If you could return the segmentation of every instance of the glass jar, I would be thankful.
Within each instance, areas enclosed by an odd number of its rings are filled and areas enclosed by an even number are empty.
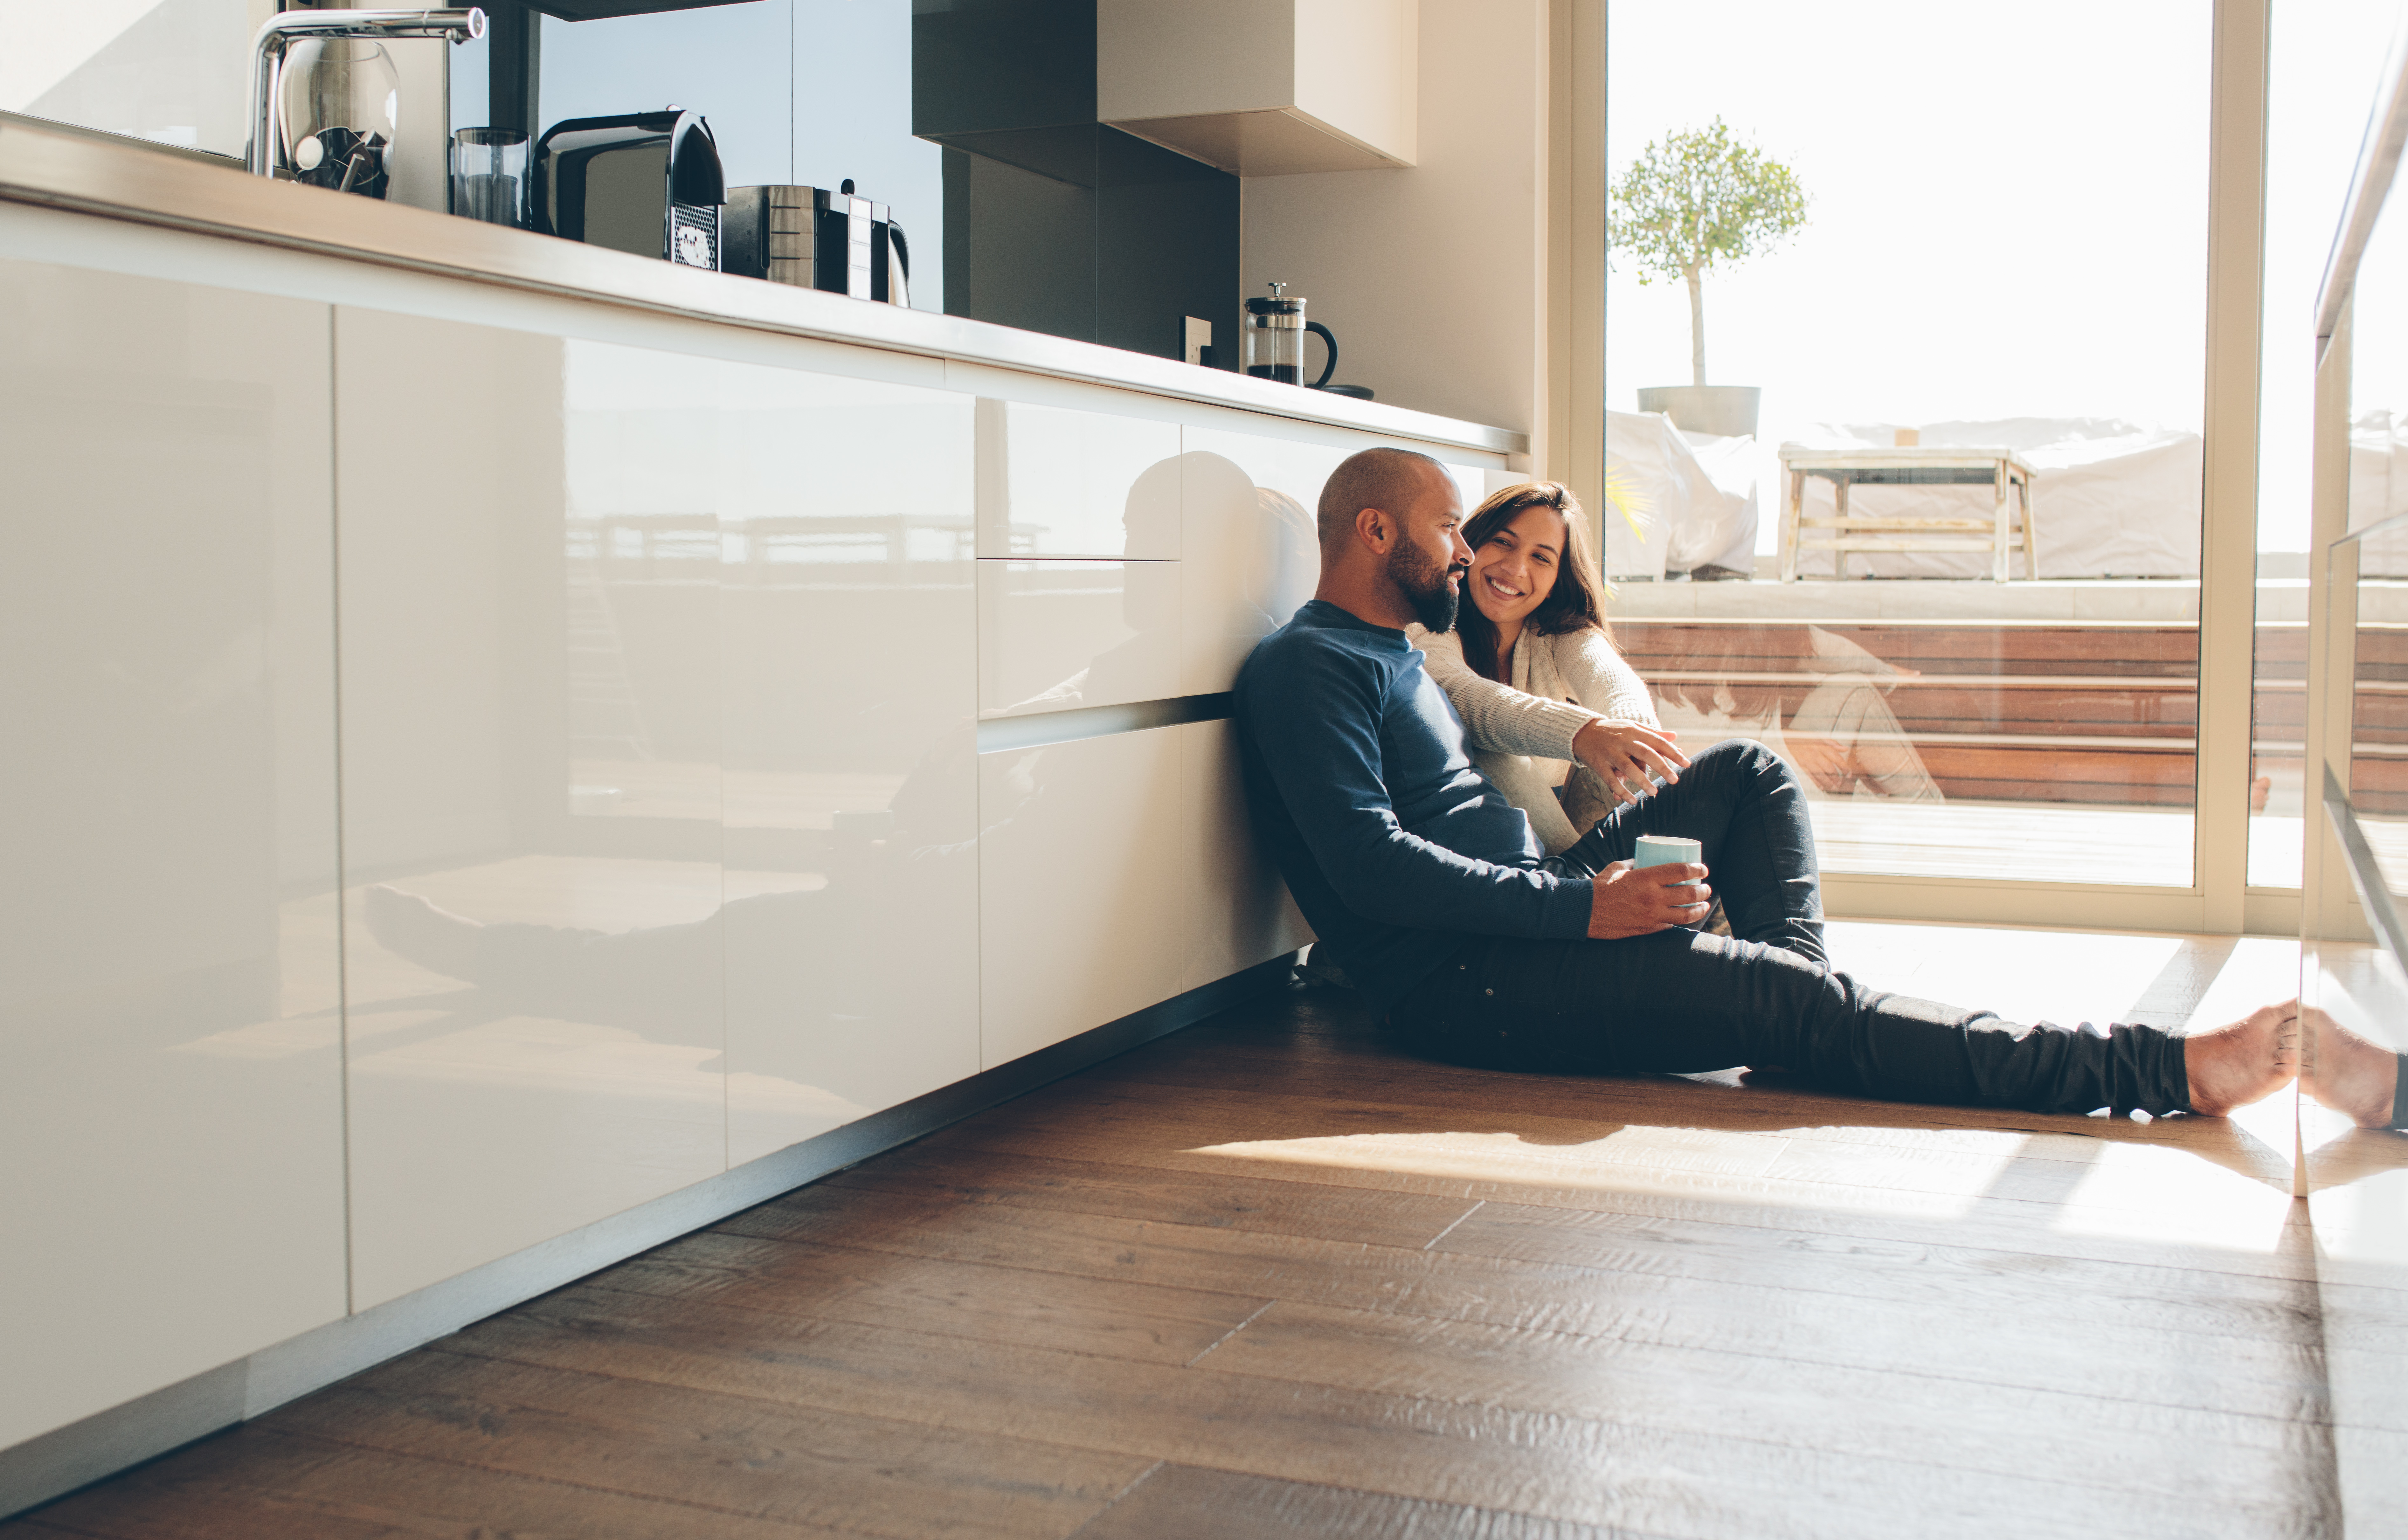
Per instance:
[[[509,128],[473,127],[457,130],[453,136],[450,188],[452,213],[483,221],[526,228],[532,228],[529,176],[529,144],[526,135]]]
[[[309,36],[294,41],[283,59],[278,87],[279,134],[282,161],[276,173],[292,180],[382,199],[390,189],[389,153],[397,130],[398,73],[385,48],[374,39]]]

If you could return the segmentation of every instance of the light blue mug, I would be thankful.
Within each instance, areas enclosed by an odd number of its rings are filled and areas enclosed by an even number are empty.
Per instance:
[[[1667,864],[1702,863],[1702,847],[1698,840],[1678,836],[1641,835],[1636,842],[1633,863],[1637,869]]]

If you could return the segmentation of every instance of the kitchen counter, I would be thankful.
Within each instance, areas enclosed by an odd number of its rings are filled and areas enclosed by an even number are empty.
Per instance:
[[[1527,434],[1259,380],[1233,373],[1013,328],[676,265],[571,241],[262,178],[90,134],[36,126],[13,116],[0,118],[0,198],[373,263],[386,266],[795,335],[987,364],[1508,456],[1527,453]]]
[[[0,119],[0,503],[13,544],[0,577],[12,753],[1,772],[17,918],[0,942],[0,1164],[39,1176],[0,1191],[0,1230],[22,1254],[0,1345],[0,1515],[210,1431],[1273,985],[1309,932],[1251,838],[1228,710],[1238,665],[1314,589],[1319,489],[1349,452],[1388,442],[1429,451],[1474,503],[1526,451],[1522,435],[1043,335],[746,279],[263,179],[180,156]]]

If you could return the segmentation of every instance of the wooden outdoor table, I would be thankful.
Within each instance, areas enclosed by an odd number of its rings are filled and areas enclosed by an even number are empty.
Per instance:
[[[1974,447],[1916,447],[1813,449],[1792,444],[1779,450],[1789,483],[1780,540],[1782,581],[1797,581],[1800,550],[1833,551],[1835,577],[1845,577],[1848,551],[1988,551],[1994,581],[2009,581],[2009,550],[2021,547],[2027,579],[2038,579],[2038,563],[2032,502],[2033,468],[2011,449]],[[1995,487],[1994,507],[1990,519],[1927,516],[1869,517],[1850,514],[1850,491],[1853,485],[1985,485]],[[1832,481],[1836,505],[1834,518],[1804,518],[1802,506],[1804,485],[1810,476]],[[2010,519],[2011,488],[2020,513],[2019,521]]]

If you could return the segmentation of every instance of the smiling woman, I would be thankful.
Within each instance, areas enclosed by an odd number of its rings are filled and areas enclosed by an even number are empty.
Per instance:
[[[1558,482],[1530,482],[1503,489],[1484,501],[1462,533],[1472,556],[1455,630],[1443,635],[1414,628],[1412,639],[1427,655],[1427,667],[1468,723],[1481,769],[1526,813],[1549,854],[1557,853],[1627,795],[1624,784],[1643,786],[1656,776],[1674,780],[1684,761],[1660,728],[1647,689],[1612,644],[1586,520],[1577,499]]]

